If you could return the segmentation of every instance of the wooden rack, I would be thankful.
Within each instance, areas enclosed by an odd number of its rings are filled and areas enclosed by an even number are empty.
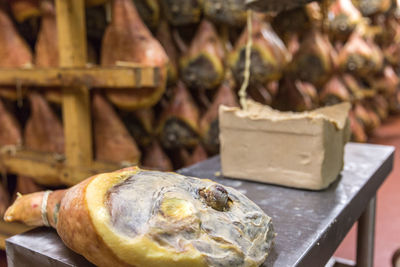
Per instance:
[[[85,0],[56,0],[56,12],[58,36],[59,60],[60,68],[5,69],[0,69],[0,86],[7,85],[28,87],[29,86],[42,87],[45,91],[47,87],[58,87],[62,92],[62,107],[65,141],[65,158],[56,157],[52,154],[36,152],[22,149],[5,153],[0,156],[0,161],[8,172],[20,175],[35,177],[44,177],[48,176],[57,177],[66,185],[73,185],[94,174],[121,168],[121,165],[94,161],[93,154],[92,127],[90,101],[90,89],[101,88],[144,90],[143,87],[159,87],[160,69],[145,67],[132,64],[126,64],[120,67],[87,67],[87,50],[85,22]],[[0,221],[0,247],[4,248],[4,240],[11,235],[16,234],[28,229],[18,224],[10,224]]]

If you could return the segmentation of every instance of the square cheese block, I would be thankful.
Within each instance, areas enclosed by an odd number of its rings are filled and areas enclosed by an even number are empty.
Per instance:
[[[299,113],[289,112],[281,112],[249,100],[247,110],[231,107],[221,106],[219,110],[219,118],[222,173],[225,177],[237,178],[281,185],[291,187],[318,190],[326,188],[337,179],[344,164],[344,147],[350,138],[350,129],[348,115],[351,106],[348,102],[311,111]]]

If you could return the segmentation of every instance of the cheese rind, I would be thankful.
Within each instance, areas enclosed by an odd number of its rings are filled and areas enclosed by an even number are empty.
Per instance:
[[[338,176],[343,167],[344,146],[349,139],[350,133],[348,118],[348,112],[351,107],[349,103],[345,103],[308,112],[298,113],[276,111],[268,107],[249,100],[247,110],[222,106],[219,111],[219,116],[222,172],[224,176],[282,185],[292,187],[319,190],[328,187]]]

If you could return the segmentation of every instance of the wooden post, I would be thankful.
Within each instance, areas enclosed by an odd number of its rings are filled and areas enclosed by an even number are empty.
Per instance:
[[[82,88],[74,88],[77,90],[63,90],[63,113],[65,140],[65,147],[66,161],[67,165],[72,167],[81,166],[90,166],[93,160],[91,116],[90,109],[90,94],[88,90],[82,90]],[[85,67],[87,60],[86,26],[85,21],[85,0],[56,0],[58,39],[60,66],[69,68],[78,67]],[[72,177],[68,177],[68,173],[64,173],[65,180],[75,179]]]

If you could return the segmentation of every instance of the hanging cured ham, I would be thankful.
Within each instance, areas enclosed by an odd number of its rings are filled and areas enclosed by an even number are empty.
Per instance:
[[[132,1],[133,0],[113,0],[113,20],[106,30],[103,38],[101,54],[101,64],[104,66],[113,66],[122,61],[135,63],[149,67],[159,67],[160,71],[159,84],[157,88],[142,88],[139,90],[130,90],[108,91],[107,96],[111,102],[121,108],[131,110],[150,106],[155,104],[160,98],[164,91],[167,78],[167,72],[168,58],[165,51],[157,40],[152,35],[142,21]]]
[[[133,112],[119,112],[119,115],[123,121],[126,127],[129,132],[133,137],[133,138],[140,146],[145,147],[149,145],[152,141],[155,133],[154,123],[155,119],[155,115],[153,109],[140,109]]]
[[[27,44],[18,33],[13,23],[8,15],[2,6],[0,4],[0,27],[3,31],[0,31],[0,61],[1,67],[30,67],[32,63],[32,55]]]
[[[35,49],[35,66],[43,68],[52,67],[58,67],[59,65],[58,40],[58,36],[55,12],[53,4],[49,1],[42,1],[41,5],[42,15],[41,25],[36,44]],[[47,89],[44,94],[47,100],[60,104],[62,103],[61,93],[56,89]]]
[[[42,95],[33,91],[28,94],[31,107],[31,113],[25,127],[24,135],[25,147],[31,150],[42,152],[58,154],[64,154],[64,134],[61,122],[48,103]],[[61,185],[57,177],[49,177],[32,177],[37,183],[49,186]]]
[[[341,50],[338,57],[338,61],[339,65],[342,70],[351,72],[361,77],[366,77],[377,72],[381,70],[383,65],[383,55],[381,50],[369,38],[363,37],[363,30],[361,26],[358,30],[354,31],[345,45]]]
[[[263,17],[258,16],[254,16],[252,24],[252,36],[253,44],[251,50],[250,83],[252,85],[263,85],[270,81],[277,80],[282,76],[283,69],[291,58],[284,44],[276,34],[267,22],[263,21]],[[245,65],[245,54],[248,37],[247,27],[241,35],[229,57],[229,64],[237,81],[241,83],[243,80]]]
[[[330,5],[327,17],[330,33],[334,39],[342,41],[346,41],[355,28],[357,24],[361,22],[362,16],[359,10],[352,4],[351,0],[336,0]]]
[[[212,181],[183,176],[178,174],[152,171],[144,171],[137,168],[129,168],[115,172],[96,175],[67,190],[55,191],[49,194],[42,192],[20,197],[5,213],[5,221],[20,221],[37,226],[48,224],[57,229],[58,234],[67,246],[87,259],[97,266],[103,267],[108,266],[205,266],[259,266],[264,262],[272,245],[274,234],[271,219],[254,203],[235,189],[223,186]],[[41,213],[42,202],[47,200],[46,213]]]
[[[164,147],[169,149],[183,147],[193,147],[198,143],[199,125],[198,127],[199,119],[199,111],[189,92],[182,82],[179,82],[174,91],[172,99],[161,115],[158,131],[161,141]]]
[[[95,93],[93,97],[92,108],[94,131],[95,155],[97,160],[102,161],[114,162],[117,163],[128,162],[132,165],[138,163],[140,158],[140,152],[135,141],[129,133],[125,126],[111,105],[99,94]]]
[[[225,54],[223,45],[213,25],[208,20],[203,20],[200,25],[188,51],[181,60],[181,73],[183,81],[187,84],[189,88],[200,89],[212,89],[219,85],[223,79],[224,71],[223,59]]]
[[[202,138],[205,145],[208,151],[212,154],[218,153],[219,149],[219,133],[218,118],[219,106],[223,105],[231,107],[238,107],[238,102],[236,96],[232,88],[232,84],[228,79],[221,85],[217,92],[211,105],[203,116],[200,121],[200,129]]]
[[[352,134],[352,138],[351,139],[356,142],[360,142],[362,143],[367,141],[367,136],[363,125],[355,115],[353,111],[350,111],[349,116],[350,125]]]
[[[298,80],[293,80],[289,78],[285,78],[280,82],[279,89],[273,104],[275,108],[284,111],[295,111],[300,112],[314,109],[318,107],[318,96],[317,92],[315,88],[312,84]]]
[[[198,144],[194,149],[192,153],[191,154],[184,148],[183,147],[180,151],[180,156],[182,160],[183,164],[182,168],[183,167],[187,167],[202,161],[206,160],[208,156],[207,153],[207,152],[201,144]]]
[[[333,48],[326,35],[321,34],[318,30],[314,29],[307,33],[294,57],[293,55],[293,60],[290,64],[288,71],[301,80],[309,82],[318,87],[323,85],[329,78],[335,65],[335,60],[333,54]]]
[[[351,98],[355,100],[359,100],[363,98],[364,98],[366,90],[364,87],[357,78],[352,75],[347,73],[346,74],[342,74],[342,81],[350,93],[351,94]]]
[[[319,95],[321,103],[325,105],[334,105],[343,102],[349,101],[351,100],[351,96],[348,90],[344,84],[338,76],[333,76],[325,85]]]
[[[378,76],[369,77],[369,83],[371,87],[371,88],[388,96],[394,95],[400,83],[400,82],[399,78],[394,69],[390,66],[386,66],[383,71],[383,72],[377,75]]]
[[[32,54],[27,44],[18,33],[13,23],[8,15],[5,11],[0,4],[0,68],[32,67]],[[8,88],[0,87],[0,96],[16,100],[19,96],[19,92],[16,92],[15,88],[12,87]]]
[[[54,67],[59,65],[58,40],[57,26],[54,7],[52,3],[48,1],[44,1],[41,5],[42,13],[42,18],[41,27],[35,49],[35,65],[39,67]]]
[[[279,13],[274,17],[271,23],[273,27],[282,38],[287,45],[289,39],[295,34],[301,36],[311,28],[312,22],[306,11],[306,9],[302,7],[290,10],[286,10]]]
[[[389,113],[389,103],[387,99],[382,95],[377,95],[372,99],[370,100],[373,108],[378,115],[381,120],[383,120],[387,118]],[[395,94],[394,93],[393,98],[395,98]]]
[[[145,155],[142,164],[143,168],[152,170],[165,171],[173,171],[173,166],[171,161],[163,150],[158,141],[154,140],[150,145],[146,147],[145,151]]]
[[[370,131],[372,131],[381,125],[381,120],[378,113],[377,112],[369,103],[365,102],[364,103],[365,107],[369,115],[372,122],[371,128]]]
[[[24,134],[25,146],[33,150],[41,152],[51,152],[60,154],[64,154],[64,137],[63,128],[61,122],[48,103],[43,97],[42,95],[36,92],[30,92],[29,97],[31,108],[31,115],[26,124]]]
[[[361,101],[359,101],[355,103],[354,106],[353,111],[354,109],[354,114],[358,121],[363,125],[366,132],[368,132],[372,130],[376,127],[376,118],[372,116],[368,109],[365,107]]]
[[[207,153],[203,146],[200,144],[198,145],[197,145],[192,154],[189,161],[190,165],[192,165],[203,161],[207,159],[208,157]]]

